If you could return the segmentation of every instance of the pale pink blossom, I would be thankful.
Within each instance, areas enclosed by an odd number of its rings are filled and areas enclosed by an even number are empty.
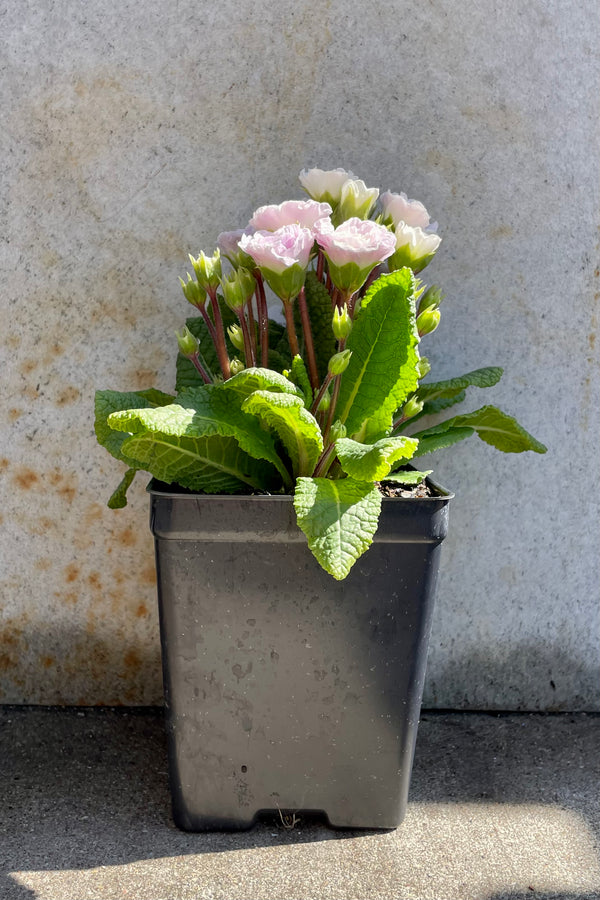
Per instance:
[[[275,274],[280,274],[293,265],[299,265],[302,269],[306,269],[314,243],[314,236],[311,230],[297,224],[291,224],[282,227],[273,232],[262,230],[257,231],[252,235],[243,235],[240,240],[240,248],[252,258],[257,266]]]
[[[253,229],[249,227],[245,229],[239,229],[232,231],[219,233],[217,240],[217,245],[224,256],[235,266],[242,265],[247,261],[247,256],[244,260],[245,254],[240,250],[239,242],[242,236],[253,234]]]
[[[401,222],[413,227],[427,228],[430,224],[430,217],[424,205],[419,200],[409,200],[406,194],[402,192],[399,194],[388,191],[381,195],[380,200],[383,212],[384,219],[392,221],[395,227]]]
[[[296,224],[308,228],[312,228],[317,220],[328,216],[333,212],[329,203],[322,203],[311,200],[290,200],[277,205],[271,205],[263,206],[257,209],[250,221],[249,226],[256,230],[275,231],[287,225]]]
[[[309,170],[304,169],[298,177],[303,188],[313,200],[327,202],[334,205],[339,201],[342,187],[347,180],[355,178],[352,173],[340,168],[332,170],[323,170],[314,168]]]
[[[352,217],[335,228],[330,219],[323,219],[315,224],[315,234],[317,242],[334,266],[339,267],[354,262],[361,270],[375,265],[391,256],[396,246],[396,238],[388,229],[369,220]]]

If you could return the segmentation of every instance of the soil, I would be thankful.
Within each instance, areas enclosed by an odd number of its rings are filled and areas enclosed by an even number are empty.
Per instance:
[[[413,485],[407,485],[391,482],[377,483],[378,490],[386,497],[391,498],[407,498],[414,499],[435,497],[439,495],[430,487],[426,480],[421,483]]]

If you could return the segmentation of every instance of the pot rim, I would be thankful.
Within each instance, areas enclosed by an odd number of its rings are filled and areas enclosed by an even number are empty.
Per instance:
[[[251,501],[285,502],[293,500],[293,494],[271,494],[267,493],[213,494],[190,490],[174,484],[167,484],[156,479],[152,478],[146,487],[146,492],[164,497],[182,500],[187,498],[195,500],[203,498],[217,499],[221,501],[232,502],[244,499]],[[383,497],[382,502],[386,504],[400,502],[408,503],[421,502],[437,502],[442,499],[449,500],[454,498],[455,494],[428,477],[425,482],[435,491],[434,496],[426,497]]]

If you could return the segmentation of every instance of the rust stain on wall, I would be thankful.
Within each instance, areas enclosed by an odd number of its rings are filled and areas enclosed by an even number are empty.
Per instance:
[[[71,583],[75,581],[79,577],[80,571],[79,567],[73,563],[69,563],[65,568],[65,579],[66,583]]]
[[[23,490],[29,490],[39,483],[40,479],[37,473],[29,467],[23,466],[19,466],[13,474],[13,483],[19,488]]]

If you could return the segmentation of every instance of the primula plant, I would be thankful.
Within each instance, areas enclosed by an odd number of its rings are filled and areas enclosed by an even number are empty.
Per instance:
[[[189,256],[194,274],[181,281],[183,293],[196,312],[178,334],[176,396],[153,389],[130,393],[99,391],[96,398],[96,434],[101,445],[129,467],[108,505],[120,508],[136,471],[144,469],[160,481],[197,492],[292,494],[298,522],[316,559],[335,579],[343,579],[373,541],[382,502],[381,483],[418,484],[429,474],[406,464],[476,433],[483,441],[507,453],[547,449],[509,416],[492,405],[457,415],[419,431],[417,422],[464,400],[466,388],[494,386],[503,373],[499,367],[482,368],[447,381],[421,381],[429,374],[430,364],[420,353],[421,340],[439,326],[442,294],[436,286],[425,287],[419,277],[442,242],[423,204],[391,191],[381,194],[342,169],[302,171],[300,182],[310,199],[260,207],[244,230],[221,233],[213,255]],[[279,300],[285,326],[268,315],[266,284]]]

